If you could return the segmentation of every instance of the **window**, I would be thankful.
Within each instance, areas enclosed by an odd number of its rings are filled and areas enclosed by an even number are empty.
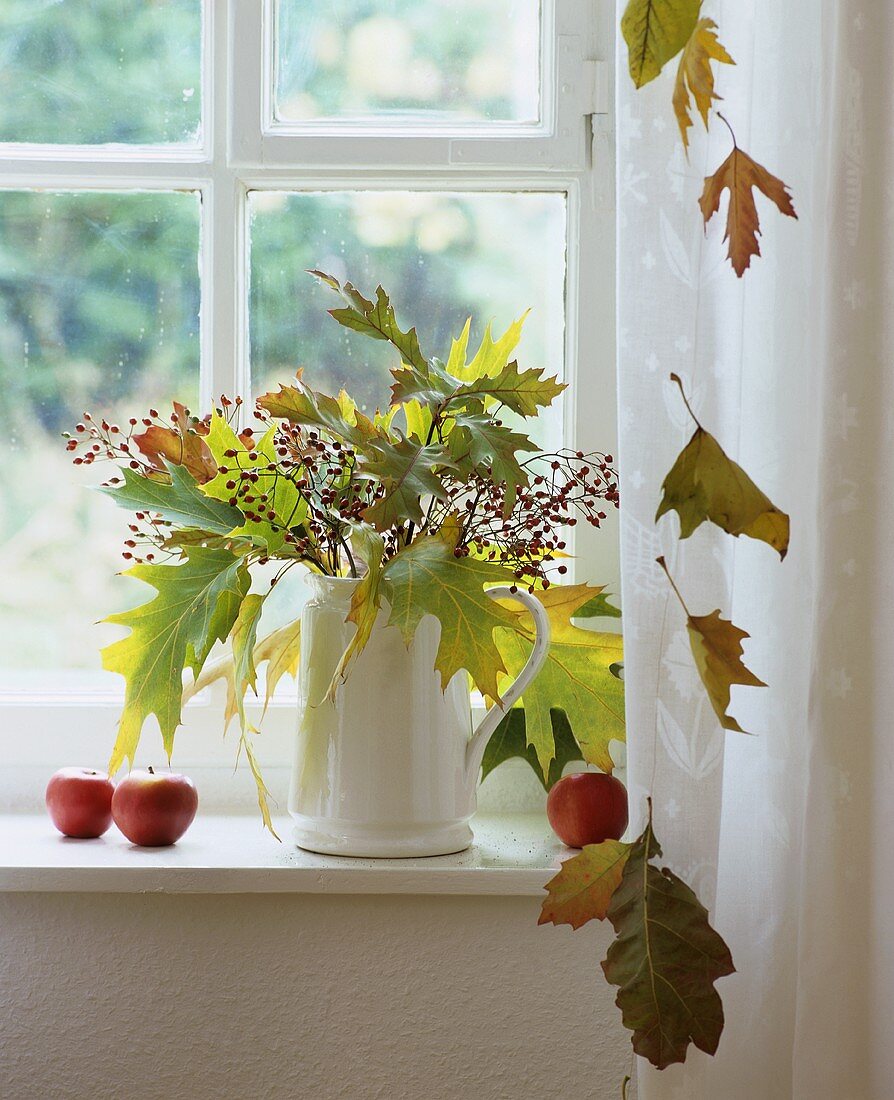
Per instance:
[[[52,4],[7,0],[0,11],[0,361],[7,411],[0,507],[0,548],[7,580],[1,593],[0,700],[6,730],[30,732],[15,738],[25,762],[55,764],[74,755],[100,762],[111,743],[122,687],[99,666],[98,648],[115,635],[95,619],[141,598],[140,586],[115,579],[126,520],[68,461],[58,434],[87,408],[123,419],[171,397],[205,410],[219,393],[257,394],[302,366],[320,388],[346,383],[367,404],[384,398],[386,362],[326,317],[326,294],[303,271],[319,266],[364,288],[381,281],[436,355],[470,315],[500,331],[526,306],[533,307],[520,355],[575,383],[574,396],[543,429],[546,440],[614,448],[612,155],[607,120],[608,62],[597,62],[600,28],[593,0],[332,0],[59,0]],[[177,753],[182,764],[232,758],[231,746],[220,752],[220,712],[210,691],[189,706]],[[576,546],[590,580],[617,582],[613,536]],[[286,763],[291,714],[287,705],[268,713],[260,759]],[[295,613],[301,585],[280,596],[280,616]],[[143,754],[158,758],[158,742],[148,733]]]

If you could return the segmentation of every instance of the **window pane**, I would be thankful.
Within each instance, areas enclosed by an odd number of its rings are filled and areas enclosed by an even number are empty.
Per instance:
[[[114,143],[196,143],[200,134],[201,102],[201,0],[1,0],[0,5],[0,141],[75,144]]]
[[[496,122],[533,123],[539,119],[539,3],[535,0],[368,0],[334,0],[324,5],[315,0],[278,0],[275,94],[275,114],[277,121],[296,122],[319,119],[373,119],[378,123]]]
[[[199,365],[199,198],[192,193],[44,193],[0,191],[0,383],[4,392],[6,427],[0,439],[4,477],[0,486],[0,612],[0,689],[35,687],[52,690],[78,683],[78,675],[65,670],[99,669],[98,646],[120,635],[119,628],[93,626],[104,615],[139,601],[145,586],[118,578],[127,515],[104,496],[86,489],[114,472],[99,462],[83,474],[73,467],[60,436],[88,410],[121,422],[175,396],[196,408]],[[109,675],[109,687],[120,688],[120,678]]]
[[[517,355],[523,366],[544,366],[550,375],[563,373],[565,254],[565,195],[555,193],[255,192],[251,195],[251,293],[250,320],[253,385],[256,394],[288,380],[300,365],[310,386],[334,393],[344,385],[364,410],[387,406],[395,354],[386,343],[374,342],[337,324],[325,311],[338,303],[305,272],[312,267],[351,281],[369,296],[380,282],[391,295],[402,328],[415,323],[424,354],[447,360],[452,339],[460,334],[467,318],[473,317],[470,350],[478,348],[484,323],[492,321],[495,335],[531,306]],[[545,416],[539,431],[555,440],[562,427],[559,409]]]

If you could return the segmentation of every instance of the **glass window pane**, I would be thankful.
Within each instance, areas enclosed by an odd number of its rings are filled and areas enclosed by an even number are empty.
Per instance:
[[[251,287],[250,320],[253,387],[256,394],[288,380],[300,365],[310,386],[335,394],[343,385],[365,411],[387,406],[395,354],[388,344],[372,341],[337,324],[325,311],[339,303],[305,271],[314,267],[352,282],[369,297],[380,282],[391,295],[402,328],[415,323],[424,355],[448,359],[452,340],[472,316],[469,359],[479,344],[484,324],[491,320],[495,336],[531,307],[516,354],[522,366],[544,366],[549,374],[563,374],[565,259],[565,194],[555,193],[378,192],[255,192],[251,194]],[[561,435],[561,411],[557,406],[538,421],[538,439],[557,442]]]
[[[59,690],[83,683],[98,685],[98,647],[120,635],[120,628],[94,626],[104,615],[140,601],[145,586],[117,578],[128,516],[104,496],[87,488],[113,474],[111,466],[74,467],[59,433],[72,428],[86,410],[121,422],[177,397],[196,408],[199,372],[199,197],[192,193],[43,193],[0,190],[0,385],[4,394],[6,427],[0,439],[4,477],[0,486],[0,598],[0,690]],[[108,673],[108,688],[120,690],[121,679]]]
[[[0,142],[83,144],[114,143],[196,143],[200,136],[201,104],[201,0],[1,0],[0,5]]]
[[[278,0],[275,89],[275,116],[278,121],[373,119],[379,124],[499,122],[534,123],[539,119],[539,83],[540,17],[538,0],[364,0],[333,0],[323,5],[316,0]]]

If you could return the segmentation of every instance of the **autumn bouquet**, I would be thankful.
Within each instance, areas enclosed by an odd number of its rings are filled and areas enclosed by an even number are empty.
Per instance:
[[[621,649],[619,636],[580,629],[572,619],[612,613],[600,589],[584,584],[555,584],[568,574],[567,531],[581,521],[598,527],[619,501],[611,455],[567,450],[544,454],[522,429],[566,388],[539,368],[522,369],[513,358],[524,317],[495,340],[488,326],[477,352],[469,358],[468,323],[443,361],[423,354],[415,329],[401,330],[388,294],[379,286],[374,301],[322,272],[312,273],[342,299],[331,314],[337,322],[367,337],[392,344],[397,358],[388,407],[368,417],[343,390],[335,397],[313,390],[300,371],[294,381],[257,399],[247,426],[245,403],[222,396],[215,411],[200,418],[178,403],[166,420],[154,409],[122,426],[86,415],[66,442],[78,465],[111,459],[121,470],[102,487],[119,505],[135,513],[122,557],[132,565],[126,572],[156,590],[150,601],[106,620],[129,628],[129,635],[103,649],[103,666],[126,678],[125,702],[109,769],[133,759],[146,718],[156,715],[169,756],[186,695],[221,675],[229,680],[227,720],[239,715],[240,741],[258,785],[262,814],[270,822],[264,785],[255,761],[244,701],[256,688],[258,665],[267,661],[267,699],[283,673],[296,671],[300,640],[299,621],[259,639],[259,622],[269,592],[296,565],[323,575],[358,578],[349,614],[357,629],[335,675],[343,679],[368,639],[383,603],[408,645],[422,616],[432,614],[445,626],[435,661],[445,685],[461,668],[490,703],[500,701],[500,681],[519,672],[534,640],[529,618],[480,596],[486,588],[502,584],[536,590],[550,615],[553,641],[546,665],[525,693],[523,718],[514,715],[485,763],[489,769],[507,754],[524,755],[549,786],[568,758],[583,759],[611,772],[610,739],[623,740],[623,686],[615,674]],[[229,646],[229,657],[208,661],[219,642]],[[274,573],[259,593],[257,575]],[[554,721],[562,733],[557,760]]]

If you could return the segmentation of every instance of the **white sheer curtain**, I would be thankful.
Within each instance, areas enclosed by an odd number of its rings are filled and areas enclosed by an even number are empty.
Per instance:
[[[704,7],[738,65],[719,67],[718,88],[741,147],[791,186],[800,221],[783,218],[759,196],[763,254],[739,282],[726,261],[721,216],[703,234],[697,203],[703,180],[729,152],[729,137],[721,122],[695,137],[687,164],[671,112],[672,74],[636,92],[618,56],[619,301],[623,602],[627,658],[631,792],[634,815],[648,789],[654,794],[656,829],[668,862],[695,885],[732,950],[738,973],[718,983],[728,1021],[716,1059],[692,1049],[685,1065],[660,1073],[639,1065],[639,1100],[890,1100],[894,1095],[894,326],[894,6],[890,0],[707,0]],[[653,523],[661,481],[693,428],[668,377],[672,369],[682,377],[701,421],[793,521],[791,552],[782,564],[768,546],[703,525],[689,541],[678,542],[676,515]],[[753,737],[719,731],[691,663],[681,612],[653,558],[663,552],[694,614],[721,609],[751,635],[744,660],[770,687],[734,690],[732,711]]]

